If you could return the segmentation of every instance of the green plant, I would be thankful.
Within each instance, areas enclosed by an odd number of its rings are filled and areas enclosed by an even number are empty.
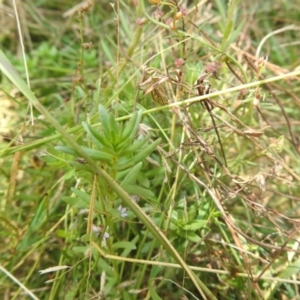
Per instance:
[[[7,17],[1,39],[5,44],[0,52],[1,84],[4,91],[0,131],[5,138],[0,145],[1,240],[0,261],[0,293],[11,299],[23,299],[29,295],[34,299],[180,299],[261,299],[298,298],[298,275],[299,259],[297,222],[299,185],[298,101],[296,32],[297,6],[291,2],[260,3],[218,0],[210,2],[188,1],[117,1],[113,4],[87,2],[76,7],[68,0],[62,4],[31,0],[18,3],[19,36],[24,36],[23,58],[27,65],[28,73],[18,57],[15,31]],[[28,117],[27,99],[32,108]]]

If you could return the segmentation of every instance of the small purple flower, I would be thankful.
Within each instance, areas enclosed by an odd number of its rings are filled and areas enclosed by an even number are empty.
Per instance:
[[[98,236],[99,236],[101,231],[101,227],[99,226],[95,226],[97,225],[92,224],[92,230],[98,238]]]
[[[102,239],[104,241],[106,241],[109,237],[110,236],[108,232],[105,232]]]
[[[126,207],[122,208],[121,204],[118,208],[118,209],[120,213],[122,218],[126,218],[125,217],[129,215],[126,213],[126,211],[128,209],[124,208]]]
[[[99,234],[100,235],[102,228],[101,224],[100,226],[95,226],[97,225],[92,224],[92,230],[98,238]],[[110,236],[108,232],[106,230],[103,235],[102,241],[103,240],[105,243],[106,241],[109,237]],[[108,230],[108,227],[105,229]]]

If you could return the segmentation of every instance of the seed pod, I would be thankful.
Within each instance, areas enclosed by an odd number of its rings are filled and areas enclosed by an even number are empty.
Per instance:
[[[159,86],[158,86],[151,91],[151,96],[154,101],[162,105],[167,105],[168,103],[168,97],[164,90]]]

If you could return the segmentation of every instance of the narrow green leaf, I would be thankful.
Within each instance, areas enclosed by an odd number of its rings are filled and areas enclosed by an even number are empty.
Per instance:
[[[235,12],[240,1],[241,0],[230,0],[228,4],[227,16],[227,20],[233,20],[234,16],[234,12]]]
[[[150,182],[148,178],[147,178],[143,172],[140,172],[138,175],[137,180],[139,184],[145,188],[149,188],[150,186]]]
[[[150,145],[141,151],[133,157],[132,157],[130,161],[124,164],[118,165],[116,167],[117,170],[124,170],[129,168],[146,158],[146,157],[150,155],[161,141],[161,139],[158,139]]]
[[[77,170],[75,171],[85,171],[90,173],[94,173],[93,169],[87,164],[83,164],[76,161],[69,161],[67,162]]]
[[[206,227],[207,223],[207,221],[205,220],[195,220],[195,221],[189,224],[184,225],[181,227],[185,230],[193,230],[191,231],[197,230],[201,228]]]
[[[67,231],[65,230],[64,230],[59,229],[55,231],[56,235],[61,238],[65,238],[64,239],[68,237],[68,235],[69,235]]]
[[[19,251],[23,251],[28,248],[29,249],[32,245],[33,241],[35,240],[36,236],[35,236],[39,229],[43,226],[45,222],[47,217],[46,214],[47,209],[46,208],[47,202],[45,198],[44,198],[37,208],[36,208],[34,216],[30,223],[29,227],[26,231],[26,232],[25,236],[23,236],[20,242],[17,246],[16,250]]]
[[[226,21],[226,6],[223,0],[215,0],[216,4],[217,7],[222,19],[223,23],[227,22]]]
[[[78,156],[77,152],[72,148],[68,146],[55,146],[54,149],[61,152],[69,154],[74,156]]]
[[[177,211],[178,215],[178,218],[176,218],[180,221],[183,221],[185,219],[183,210],[182,209],[178,209]]]
[[[109,114],[108,113],[104,106],[100,104],[98,108],[100,117],[100,119],[104,133],[105,137],[110,141],[111,141],[110,130]]]
[[[192,208],[188,211],[188,221],[194,221],[196,217],[197,213],[197,211],[194,207],[190,207]]]
[[[137,111],[139,112],[134,112],[131,117],[129,121],[126,124],[122,133],[122,141],[126,140],[130,137],[134,137],[135,136],[139,125],[141,120],[142,114],[142,110]]]
[[[196,243],[200,241],[201,239],[198,235],[191,231],[187,231],[184,235],[184,237],[188,238],[189,240]]]
[[[82,150],[92,159],[106,162],[110,164],[112,163],[112,156],[103,151],[92,149],[86,147],[82,147]],[[71,147],[67,146],[56,146],[55,149],[62,152],[75,156],[78,156],[77,152]]]
[[[107,45],[105,40],[103,39],[101,39],[101,42],[102,48],[107,57],[112,64],[113,65],[115,65],[115,60],[113,56],[112,55],[112,54],[110,46]]]
[[[120,136],[119,138],[118,132],[111,128],[110,132],[111,142],[113,146],[113,149],[115,149],[118,144],[120,140]]]
[[[233,21],[231,19],[227,24],[225,29],[224,32],[222,42],[221,48],[223,52],[225,50],[225,46],[230,34],[232,30],[233,25]]]
[[[149,281],[149,289],[150,295],[152,300],[164,300],[156,293],[155,289],[152,284],[153,280]]]
[[[150,135],[146,136],[146,137],[139,140],[134,141],[130,146],[126,147],[125,146],[124,144],[121,144],[117,146],[116,151],[118,151],[118,153],[122,153],[122,155],[124,155],[135,152],[139,150],[143,149],[144,146],[147,142],[150,137]]]
[[[91,158],[94,160],[99,161],[106,162],[111,165],[112,165],[112,159],[111,155],[110,155],[105,152],[98,150],[88,148],[84,147],[82,147],[83,151]]]
[[[124,249],[131,250],[135,250],[136,248],[136,247],[133,243],[126,241],[120,241],[122,242],[117,242],[112,245],[112,247],[114,250],[122,248]]]
[[[115,116],[111,113],[109,115],[109,120],[110,130],[114,132],[116,136],[119,136],[119,129],[117,124],[115,120]]]
[[[76,198],[78,197],[74,197],[64,196],[66,197],[62,197],[62,201],[63,201],[73,207],[80,208],[84,208],[88,209],[90,204],[85,201],[81,199]]]
[[[157,277],[157,275],[164,269],[160,266],[154,265],[151,270],[150,274],[150,278],[152,279],[156,277]]]
[[[130,170],[126,176],[123,180],[121,184],[121,186],[125,185],[129,185],[133,183],[135,183],[140,171],[142,166],[142,162],[140,162],[131,169]]]
[[[98,267],[100,270],[104,270],[110,277],[115,278],[117,277],[117,275],[114,271],[114,268],[112,268],[110,263],[109,263],[105,260],[101,258],[100,257],[98,263]]]
[[[88,204],[90,203],[91,195],[88,194],[82,191],[75,188],[71,188],[71,191],[83,201]]]
[[[132,38],[132,33],[131,28],[130,19],[129,19],[127,14],[124,15],[123,11],[121,10],[120,9],[120,14],[121,24],[123,24],[123,29],[126,34],[126,39],[131,40]]]
[[[145,199],[154,197],[154,195],[152,191],[148,189],[143,188],[136,185],[125,185],[123,186],[122,186],[124,190],[130,194],[132,194],[140,196]]]
[[[125,151],[132,145],[132,141],[128,138],[127,140],[124,140],[117,145],[116,145],[114,150],[120,157],[123,156],[124,156],[129,153]]]
[[[240,34],[242,30],[243,29],[246,22],[246,20],[243,20],[235,30],[234,30],[225,44],[224,49],[225,50],[233,43]]]
[[[129,255],[132,251],[132,250],[136,250],[135,249],[125,248],[120,255],[122,257],[128,257]],[[129,242],[136,247],[137,246],[135,246],[140,239],[140,236],[139,235],[135,235],[135,237]]]
[[[83,254],[87,251],[89,247],[87,246],[76,246],[72,247],[72,252],[78,254],[76,253]]]
[[[99,134],[101,133],[95,132],[97,131],[92,129],[94,128],[87,123],[86,122],[82,122],[82,125],[83,127],[98,149],[101,150],[103,149],[103,145],[102,141],[104,140],[107,141]],[[100,136],[101,140],[97,137]]]

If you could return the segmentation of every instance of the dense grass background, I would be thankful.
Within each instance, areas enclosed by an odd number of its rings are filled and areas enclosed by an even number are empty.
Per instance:
[[[4,1],[0,7],[1,44],[0,63],[1,72],[0,147],[0,299],[149,299],[299,299],[299,234],[300,168],[299,111],[300,13],[296,1],[148,1],[87,2],[30,0],[26,1]]]

